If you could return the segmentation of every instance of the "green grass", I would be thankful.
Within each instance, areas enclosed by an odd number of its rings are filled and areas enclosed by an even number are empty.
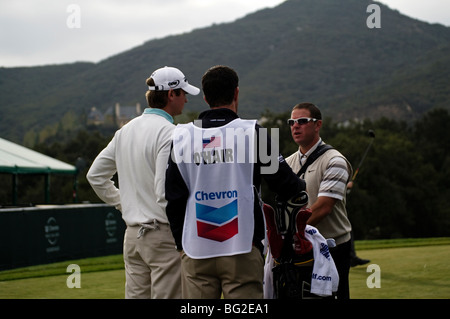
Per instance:
[[[351,299],[450,299],[450,238],[428,238],[426,239],[408,239],[361,241],[354,242],[359,257],[371,260],[370,264],[376,264],[380,266],[381,288],[368,288],[366,283],[367,279],[372,273],[367,273],[367,265],[352,268],[350,272],[350,283]],[[0,272],[0,299],[61,299],[110,299],[123,298],[124,294],[125,275],[122,255],[108,256],[68,261],[45,265],[34,266]],[[81,272],[81,288],[67,288],[66,281],[70,273],[66,272],[68,264],[76,264],[80,266]]]
[[[123,298],[124,292],[125,279],[123,257],[122,255],[114,255],[110,256],[100,257],[67,261],[44,265],[33,266],[3,271],[0,272],[0,299],[112,299]],[[67,272],[67,267],[71,264],[76,264],[80,266],[81,276],[81,288],[68,288],[66,281],[73,272]]]
[[[124,269],[123,255],[110,255],[112,256],[97,257],[60,262],[49,264],[33,266],[2,271],[0,271],[0,281],[42,277],[63,275],[67,277],[67,266],[71,264],[76,264],[80,266],[82,274],[86,273],[95,272]]]
[[[355,249],[358,250],[376,249],[387,248],[410,247],[414,247],[436,245],[450,245],[450,237],[437,237],[435,238],[408,238],[398,239],[376,240],[367,240],[355,241]]]
[[[124,291],[125,279],[124,270],[113,270],[94,272],[90,272],[84,273],[81,267],[81,289],[73,288],[69,289],[66,284],[66,280],[70,274],[49,276],[45,277],[39,277],[6,281],[0,282],[0,299],[119,299],[123,299],[124,295]]]
[[[358,299],[446,299],[450,298],[450,245],[438,245],[434,246],[429,246],[375,249],[367,250],[357,250],[357,255],[361,258],[370,259],[370,264],[375,264],[379,265],[380,269],[381,288],[368,288],[367,281],[372,272],[367,272],[367,265],[352,268],[350,272],[350,286],[351,298]]]

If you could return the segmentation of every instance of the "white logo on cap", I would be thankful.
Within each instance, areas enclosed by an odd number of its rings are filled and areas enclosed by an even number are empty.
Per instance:
[[[181,82],[178,80],[174,80],[176,81],[172,81],[168,83],[169,87],[175,87]]]

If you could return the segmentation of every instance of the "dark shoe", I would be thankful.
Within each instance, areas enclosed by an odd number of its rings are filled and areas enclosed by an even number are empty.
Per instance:
[[[354,266],[362,265],[366,264],[370,262],[370,260],[364,259],[362,259],[358,257],[355,257],[351,259],[351,264],[350,262],[351,267],[356,267]]]

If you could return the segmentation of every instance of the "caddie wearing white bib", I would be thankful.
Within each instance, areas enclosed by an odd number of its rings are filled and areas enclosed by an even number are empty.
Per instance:
[[[184,251],[189,257],[198,259],[233,255],[251,252],[254,223],[253,214],[254,197],[253,192],[253,171],[254,161],[249,157],[254,155],[255,121],[236,119],[219,128],[200,128],[191,123],[184,125],[178,125],[174,132],[173,143],[173,152],[181,174],[189,190],[182,240]],[[245,152],[242,156],[242,162],[238,160],[238,152]],[[191,158],[184,158],[180,154],[186,155],[191,150]],[[237,134],[242,134],[238,137],[243,145],[236,144]],[[244,132],[249,133],[244,139],[240,138]],[[186,136],[193,137],[187,140]]]
[[[216,66],[209,69],[202,78],[202,86],[205,100],[211,109],[201,113],[197,122],[177,126],[174,132],[171,155],[166,173],[166,198],[168,202],[166,211],[177,248],[181,253],[182,291],[182,298],[235,298],[263,298],[263,279],[264,267],[262,242],[265,237],[265,224],[260,199],[261,178],[264,178],[271,190],[275,191],[282,200],[286,200],[305,190],[305,183],[294,174],[281,155],[276,153],[273,160],[278,168],[268,174],[260,171],[271,163],[262,163],[258,153],[263,128],[253,120],[241,120],[237,114],[239,89],[238,84],[238,77],[235,71],[225,66]],[[266,151],[271,154],[271,137],[265,137],[264,141],[267,145]]]

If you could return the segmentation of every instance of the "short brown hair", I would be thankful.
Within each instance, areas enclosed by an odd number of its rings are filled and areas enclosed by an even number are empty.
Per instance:
[[[168,101],[168,92],[170,91],[154,91],[148,90],[145,95],[149,107],[156,108],[163,108],[167,105]],[[147,86],[155,86],[154,80],[150,77],[146,81]],[[174,91],[177,97],[181,94],[181,89],[175,89]]]
[[[311,117],[320,120],[322,120],[322,116],[321,112],[318,107],[311,103],[307,102],[303,102],[295,105],[292,110],[293,111],[296,109],[305,109],[310,111]]]
[[[239,84],[239,79],[237,74],[234,70],[229,67],[221,65],[217,65],[208,69],[202,78],[202,87],[205,98],[210,107],[216,107],[228,105],[232,103],[234,97],[235,91]]]

